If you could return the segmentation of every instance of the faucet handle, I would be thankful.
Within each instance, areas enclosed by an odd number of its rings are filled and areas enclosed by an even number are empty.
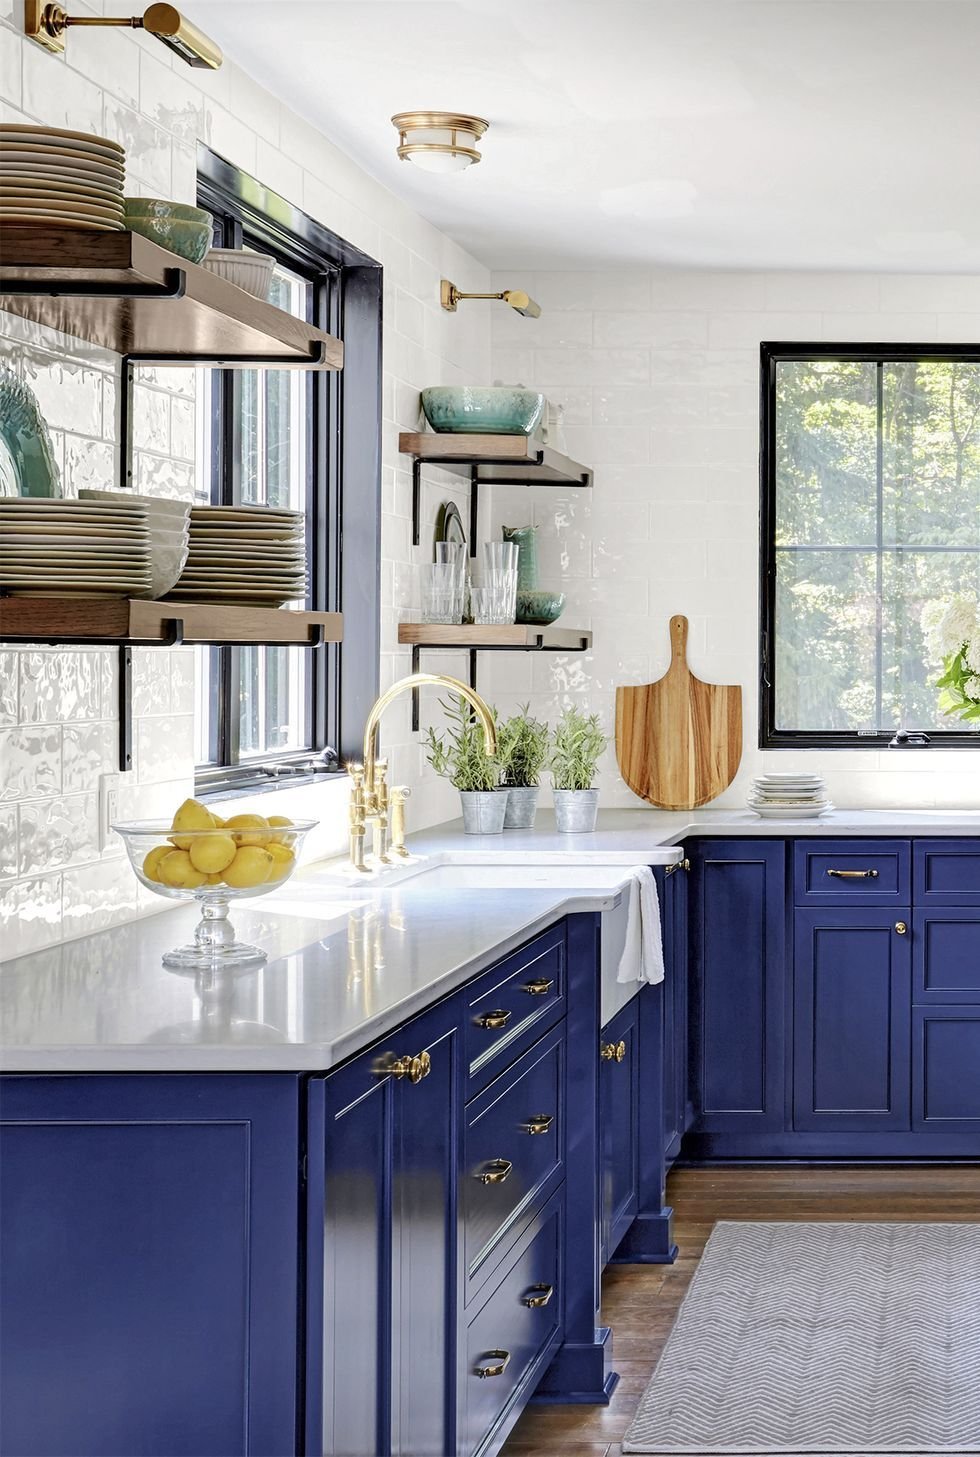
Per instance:
[[[393,853],[406,858],[409,853],[405,847],[406,820],[405,809],[405,802],[411,795],[411,789],[406,786],[395,786],[390,790],[391,806],[391,849]]]

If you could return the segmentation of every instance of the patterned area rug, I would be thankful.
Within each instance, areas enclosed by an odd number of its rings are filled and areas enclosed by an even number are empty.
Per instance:
[[[715,1227],[658,1364],[623,1443],[623,1452],[662,1454],[845,1454],[849,1457],[904,1457],[980,1453],[980,1224],[826,1223],[722,1223]]]

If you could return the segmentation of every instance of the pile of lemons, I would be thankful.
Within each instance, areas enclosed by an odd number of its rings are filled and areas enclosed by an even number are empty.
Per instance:
[[[167,842],[150,850],[143,861],[142,872],[147,880],[175,888],[194,889],[204,885],[225,885],[236,889],[251,888],[281,881],[291,872],[295,863],[293,825],[287,817],[240,813],[225,820],[195,799],[186,799],[176,812]]]

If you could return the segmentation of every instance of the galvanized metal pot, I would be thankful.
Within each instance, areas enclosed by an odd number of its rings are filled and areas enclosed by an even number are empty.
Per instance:
[[[597,788],[582,790],[554,790],[554,803],[556,819],[556,827],[559,833],[590,833],[595,830],[597,818],[599,793]]]
[[[537,806],[539,786],[509,786],[507,790],[508,798],[504,825],[504,829],[528,829],[533,827]]]
[[[509,795],[505,788],[491,791],[459,791],[462,808],[464,833],[481,835],[502,833]]]

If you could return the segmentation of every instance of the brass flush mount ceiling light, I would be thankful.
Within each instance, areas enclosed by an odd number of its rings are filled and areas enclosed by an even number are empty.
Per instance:
[[[189,65],[198,68],[219,69],[223,58],[220,48],[170,4],[151,4],[141,17],[105,17],[69,16],[59,5],[38,0],[25,0],[25,34],[54,53],[64,53],[66,45],[66,32],[69,27],[120,27],[143,29],[157,38]]]
[[[461,171],[482,159],[477,144],[490,125],[486,120],[465,114],[433,111],[413,111],[395,114],[391,119],[399,134],[398,156],[403,160],[409,160],[422,169],[434,173],[445,173]]]
[[[540,306],[523,290],[506,290],[495,293],[463,293],[450,280],[442,279],[440,286],[440,298],[442,309],[454,313],[460,300],[484,300],[503,301],[520,314],[527,317],[538,318],[542,312]]]

